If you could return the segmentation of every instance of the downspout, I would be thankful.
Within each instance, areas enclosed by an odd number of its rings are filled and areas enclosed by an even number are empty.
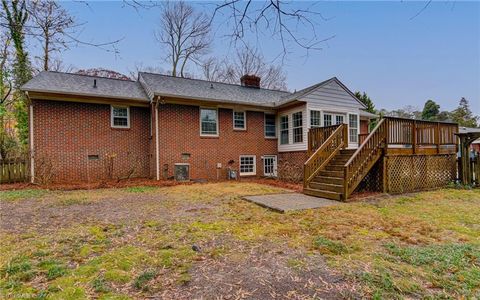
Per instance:
[[[33,117],[34,119],[33,112],[33,103],[30,99],[29,104],[29,129],[30,137],[29,135],[30,153],[30,174],[31,178],[29,182],[34,183],[34,175],[35,177],[34,168],[35,164],[34,163],[34,126]],[[29,99],[28,93],[28,91],[26,94]]]
[[[160,172],[159,153],[159,136],[158,117],[159,97],[156,97],[155,100],[155,142],[156,162],[156,180],[159,181],[160,179]]]

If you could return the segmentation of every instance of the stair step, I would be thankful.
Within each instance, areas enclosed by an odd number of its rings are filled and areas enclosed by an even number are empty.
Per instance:
[[[331,184],[314,182],[310,182],[309,187],[313,189],[326,191],[330,191],[340,193],[344,192],[343,191],[343,186],[341,185],[335,184]]]
[[[346,155],[338,154],[331,160],[334,161],[340,161],[344,162],[348,161],[351,157],[353,155]]]
[[[332,163],[328,164],[325,168],[325,170],[330,171],[342,171],[344,169],[344,165],[342,164],[330,164]]]
[[[335,200],[341,200],[342,198],[342,194],[335,192],[330,191],[320,190],[309,188],[304,188],[303,190],[304,194],[324,198]]]
[[[342,171],[333,171],[323,170],[319,172],[319,176],[323,177],[333,177],[342,178],[343,180],[344,172]]]
[[[342,185],[343,183],[343,178],[331,177],[317,176],[311,181],[313,182],[329,184],[333,184]]]
[[[354,152],[358,149],[342,149],[341,151],[340,149],[340,154],[345,155],[343,154],[349,155],[350,155],[350,156],[354,154]]]

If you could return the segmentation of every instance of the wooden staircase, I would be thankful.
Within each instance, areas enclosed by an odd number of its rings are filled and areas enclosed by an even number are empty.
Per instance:
[[[308,149],[310,156],[304,165],[304,193],[310,195],[336,200],[346,201],[377,161],[382,157],[388,133],[388,129],[385,121],[383,118],[371,133],[367,136],[358,149],[345,149],[348,145],[348,126],[344,124],[322,128],[314,128],[309,131],[309,145]]]
[[[344,166],[352,156],[356,150],[354,149],[341,149],[326,165],[323,170],[319,171],[317,175],[309,182],[308,186],[304,187],[304,194],[336,200],[343,200],[344,186]]]

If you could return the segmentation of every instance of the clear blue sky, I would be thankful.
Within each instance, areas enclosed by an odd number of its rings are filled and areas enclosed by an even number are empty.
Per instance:
[[[354,91],[367,91],[378,108],[395,109],[410,105],[421,108],[428,98],[438,102],[443,110],[450,110],[456,107],[460,98],[467,97],[475,114],[480,115],[480,2],[434,1],[419,17],[409,20],[425,5],[426,1],[412,2],[398,0],[387,2],[322,2],[315,6],[329,21],[318,19],[316,29],[319,37],[336,36],[322,45],[323,50],[310,52],[307,57],[304,50],[295,47],[284,63],[289,90],[300,89],[331,77],[336,76]],[[125,73],[133,70],[135,64],[161,66],[168,69],[161,59],[163,50],[153,37],[153,32],[158,23],[159,9],[141,10],[137,11],[118,2],[92,2],[88,6],[81,2],[65,2],[61,3],[81,22],[86,22],[80,37],[88,41],[103,41],[124,38],[118,45],[119,55],[84,46],[69,50],[62,55],[64,62],[79,68],[103,67]],[[267,58],[273,60],[281,51],[279,41],[264,35],[258,46]],[[220,33],[215,37],[213,55],[219,56],[231,54],[232,50]],[[306,8],[313,3],[300,1],[300,7]],[[209,9],[203,4],[193,3],[201,9]]]

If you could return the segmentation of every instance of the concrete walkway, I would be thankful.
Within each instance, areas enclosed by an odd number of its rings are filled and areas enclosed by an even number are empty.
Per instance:
[[[253,196],[245,196],[244,199],[250,201],[259,205],[265,207],[281,212],[300,210],[324,207],[330,206],[337,205],[341,204],[342,202],[321,198],[311,196],[298,193],[286,193],[282,194],[276,194]]]

